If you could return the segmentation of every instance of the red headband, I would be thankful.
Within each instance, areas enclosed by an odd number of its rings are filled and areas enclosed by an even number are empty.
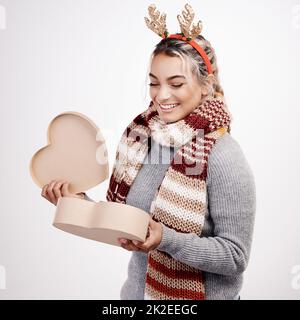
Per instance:
[[[204,61],[205,64],[207,68],[208,74],[213,74],[212,67],[209,59],[205,52],[200,45],[199,45],[193,40],[189,40],[184,36],[183,36],[180,34],[172,34],[167,36],[167,38],[163,33],[162,37],[163,39],[168,38],[173,38],[177,39],[182,40],[188,43],[198,51]]]

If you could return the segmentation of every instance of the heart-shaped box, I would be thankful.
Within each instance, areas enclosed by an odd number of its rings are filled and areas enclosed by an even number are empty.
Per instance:
[[[51,122],[48,128],[47,135],[48,144],[34,154],[30,162],[30,173],[34,182],[41,188],[53,180],[65,180],[69,182],[69,192],[74,193],[83,192],[99,184],[109,177],[109,169],[105,141],[98,127],[86,116],[77,112],[65,112],[55,117]],[[98,203],[73,197],[60,197],[57,204],[53,225],[58,228],[67,232],[86,238],[118,246],[117,238],[125,238],[144,242],[147,235],[149,221],[150,217],[148,213],[138,208],[129,205],[112,202],[100,201]]]

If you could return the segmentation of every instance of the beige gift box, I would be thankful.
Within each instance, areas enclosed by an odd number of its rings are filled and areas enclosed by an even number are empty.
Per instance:
[[[65,180],[70,182],[69,189],[71,193],[84,192],[109,178],[109,167],[107,157],[107,151],[104,139],[98,127],[86,116],[77,112],[65,112],[55,117],[48,127],[47,136],[48,144],[34,154],[30,162],[30,173],[34,182],[41,188],[53,180]],[[147,235],[149,221],[150,217],[148,213],[138,208],[129,205],[113,202],[101,201],[97,203],[73,197],[60,197],[56,207],[53,225],[62,230],[86,238],[113,245],[120,246],[117,240],[119,238],[125,238],[144,242]]]

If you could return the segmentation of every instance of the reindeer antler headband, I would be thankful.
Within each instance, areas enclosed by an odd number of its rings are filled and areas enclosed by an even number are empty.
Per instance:
[[[203,59],[208,70],[208,74],[212,74],[212,67],[209,59],[203,48],[199,45],[192,39],[196,38],[200,34],[202,29],[202,25],[201,21],[191,27],[191,25],[195,15],[192,7],[188,4],[184,5],[187,12],[182,11],[183,19],[180,15],[176,15],[179,22],[181,33],[173,34],[169,35],[166,25],[166,13],[159,14],[161,13],[157,10],[156,12],[156,6],[152,3],[148,8],[149,15],[151,19],[151,21],[145,16],[145,20],[147,27],[164,39],[167,38],[173,38],[177,39],[182,40],[188,43],[197,50]]]

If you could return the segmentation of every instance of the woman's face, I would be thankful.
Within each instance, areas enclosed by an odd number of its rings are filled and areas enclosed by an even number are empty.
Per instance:
[[[175,122],[184,118],[198,106],[200,105],[203,92],[203,89],[197,81],[194,75],[189,80],[187,73],[183,71],[182,60],[178,57],[171,57],[164,54],[159,54],[152,59],[151,70],[149,76],[151,81],[150,86],[150,95],[158,113],[160,118],[167,123]]]

